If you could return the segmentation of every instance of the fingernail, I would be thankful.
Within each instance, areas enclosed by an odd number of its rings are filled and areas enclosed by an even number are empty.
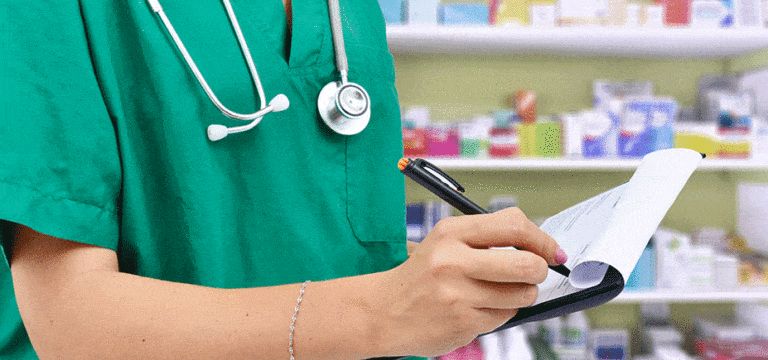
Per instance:
[[[566,254],[562,248],[558,247],[556,251],[555,258],[555,260],[558,265],[561,265],[567,262],[568,258],[567,254]]]

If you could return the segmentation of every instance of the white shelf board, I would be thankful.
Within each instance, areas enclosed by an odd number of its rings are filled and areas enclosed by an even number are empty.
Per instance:
[[[690,289],[677,289],[673,290],[659,289],[652,291],[643,292],[637,291],[624,291],[615,299],[610,302],[611,304],[622,303],[637,303],[658,302],[681,303],[706,303],[729,302],[758,301],[768,301],[768,288],[764,287],[741,287],[730,290],[720,290],[710,289],[706,290]]]
[[[628,171],[636,169],[641,160],[625,159],[577,159],[555,158],[527,158],[505,159],[475,159],[453,158],[427,158],[428,161],[444,170],[565,170],[596,171]],[[768,171],[768,159],[704,159],[697,170],[702,171]]]
[[[387,26],[387,35],[390,51],[397,54],[473,54],[522,55],[607,56],[650,58],[654,57],[677,58],[723,58],[746,54],[768,48],[768,29],[757,28],[711,29],[671,28],[621,28],[599,27],[562,27],[548,28],[526,27],[462,27],[407,25]]]

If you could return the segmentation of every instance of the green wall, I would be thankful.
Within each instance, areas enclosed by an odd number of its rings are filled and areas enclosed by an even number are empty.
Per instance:
[[[530,89],[537,93],[539,114],[544,115],[585,109],[592,105],[592,80],[597,79],[622,80],[630,79],[651,80],[658,95],[675,97],[683,106],[694,106],[697,80],[704,74],[733,71],[738,72],[768,65],[768,51],[726,60],[595,58],[585,57],[527,56],[412,55],[394,54],[399,98],[403,109],[413,105],[429,105],[435,121],[458,121],[504,107],[506,97],[519,89]],[[629,171],[485,171],[467,170],[448,172],[466,187],[468,196],[484,206],[493,195],[511,195],[517,198],[521,209],[531,218],[550,216],[568,207],[627,181],[633,173]],[[740,182],[755,182],[768,183],[768,172],[698,171],[693,175],[661,225],[687,232],[701,226],[718,226],[732,231],[736,230],[736,185]],[[639,304],[605,305],[587,312],[594,326],[628,328],[635,335],[639,334]],[[733,304],[673,304],[671,321],[690,337],[693,316],[732,316]],[[406,181],[408,201],[428,200],[436,198],[412,182]],[[633,349],[637,352],[640,337],[633,335]]]

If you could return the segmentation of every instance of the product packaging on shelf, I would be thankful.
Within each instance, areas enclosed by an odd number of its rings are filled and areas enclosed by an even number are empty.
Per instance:
[[[565,360],[580,360],[588,357],[590,324],[584,312],[582,311],[563,316],[562,339],[562,344],[553,344],[553,349],[560,359]]]
[[[653,236],[654,246],[656,251],[657,269],[657,283],[660,288],[682,288],[687,287],[688,278],[687,271],[687,251],[690,246],[690,237],[686,234],[663,228],[659,228]]]
[[[484,158],[488,156],[489,138],[489,133],[494,121],[493,118],[486,116],[478,116],[470,122],[463,123],[459,125],[460,146],[460,153],[462,158]]]
[[[380,6],[386,23],[389,25],[399,25],[403,23],[404,0],[378,0]]]
[[[750,134],[752,127],[752,97],[747,93],[710,92],[708,95],[711,109],[716,109],[717,113],[718,130],[720,135],[746,135]]]
[[[531,124],[522,124],[519,126],[520,140],[520,153],[522,156],[545,157],[558,157],[563,155],[562,147],[562,132],[561,123],[552,121],[548,119]]]
[[[602,158],[617,155],[618,135],[618,125],[615,118],[611,118],[605,111],[586,111],[581,114],[582,149],[581,153],[584,158]]]
[[[642,9],[640,19],[641,25],[645,27],[658,28],[663,27],[664,23],[664,10],[662,6],[654,5],[645,5]]]
[[[446,202],[441,200],[418,203],[409,203],[406,207],[406,223],[407,237],[409,241],[420,242],[438,222],[442,219],[452,216],[453,208]]]
[[[716,287],[722,289],[732,289],[739,286],[739,260],[738,256],[728,253],[718,253],[715,255],[714,270],[714,282]]]
[[[407,0],[407,23],[411,25],[434,25],[438,24],[438,12],[440,5],[440,0]]]
[[[677,114],[678,106],[677,102],[670,98],[637,98],[625,102],[619,137],[618,154],[624,157],[641,157],[655,151],[674,147],[674,120]]]
[[[653,289],[656,285],[656,256],[655,251],[653,248],[653,242],[649,242],[649,246],[646,247],[626,283],[625,288],[627,290],[646,290]]]
[[[628,5],[627,0],[607,0],[607,8],[606,12],[605,25],[609,26],[618,27],[623,27],[627,25],[628,11],[627,7]],[[637,17],[636,13],[634,17]],[[635,26],[638,24],[635,22]]]
[[[768,123],[764,118],[758,117],[753,117],[753,129],[750,141],[752,146],[751,150],[752,150],[751,156],[758,161],[768,161]]]
[[[704,340],[722,344],[733,344],[753,341],[757,338],[757,334],[754,328],[748,325],[738,324],[734,321],[730,319],[719,319],[715,320],[704,318],[695,318],[694,321],[699,338]]]
[[[691,0],[660,0],[656,3],[664,7],[664,24],[667,26],[685,26],[689,25],[691,16]]]
[[[653,83],[649,81],[638,81],[630,80],[622,81],[596,80],[593,83],[593,91],[594,107],[600,108],[612,100],[624,100],[629,98],[642,97],[648,97],[653,96]]]
[[[582,138],[583,134],[582,127],[582,119],[580,114],[562,114],[560,118],[562,133],[563,151],[563,155],[568,158],[581,157],[582,153]]]
[[[521,90],[516,92],[515,96],[514,105],[518,116],[521,122],[526,124],[535,122],[537,119],[537,98],[535,92],[528,90]]]
[[[490,12],[491,12],[491,21],[494,25],[501,26],[516,26],[527,25],[529,22],[529,10],[530,0],[492,0]]]
[[[768,255],[768,220],[768,185],[756,183],[742,183],[737,186],[737,228],[739,236],[745,239],[749,247],[763,254]]]
[[[716,157],[720,150],[720,141],[717,132],[717,126],[713,123],[689,123],[675,123],[675,148],[687,148],[705,154],[709,157]]]
[[[629,332],[625,329],[594,329],[591,336],[592,340],[591,349],[593,359],[608,360],[624,360],[629,359],[630,355],[629,338]]]
[[[710,288],[714,286],[714,277],[715,253],[712,247],[704,245],[692,245],[688,247],[686,255],[686,270],[688,281],[688,285],[692,287],[705,287]]]
[[[519,152],[520,142],[518,130],[518,127],[513,124],[503,121],[496,120],[494,125],[489,134],[489,155],[493,158],[508,158],[517,156]]]
[[[406,228],[407,240],[418,243],[422,241],[426,234],[424,232],[424,222],[425,218],[424,211],[425,211],[423,203],[415,203],[406,205]]]
[[[562,26],[599,25],[606,12],[606,1],[602,0],[559,0],[559,4],[558,8],[559,14],[558,24]]]
[[[403,125],[402,130],[403,134],[404,152],[404,157],[426,157],[428,152],[427,143],[427,128],[430,123],[430,112],[428,108],[424,107],[412,107],[406,111],[402,118]]]
[[[677,329],[672,326],[652,326],[645,329],[645,333],[649,341],[651,348],[672,347],[682,347],[683,336]]]
[[[556,5],[548,3],[532,3],[530,7],[530,25],[536,27],[550,28],[557,26],[558,17],[557,13],[557,9]]]
[[[641,24],[640,19],[641,9],[641,5],[637,3],[628,3],[626,6],[626,19],[625,26],[634,28],[635,27],[639,27]]]
[[[731,0],[735,3],[733,8],[734,14],[735,26],[740,27],[763,27],[763,23],[764,21],[762,12],[763,0]]]
[[[457,127],[452,124],[444,123],[433,123],[427,130],[426,137],[427,155],[430,157],[458,157],[459,153],[459,136]]]
[[[459,3],[443,4],[440,10],[440,15],[441,23],[448,26],[454,25],[459,26],[487,26],[490,24],[489,19],[489,7],[487,3],[483,2],[484,3]]]
[[[732,8],[731,5],[730,0],[694,0],[691,4],[691,27],[700,28],[723,28],[732,26],[733,22]]]

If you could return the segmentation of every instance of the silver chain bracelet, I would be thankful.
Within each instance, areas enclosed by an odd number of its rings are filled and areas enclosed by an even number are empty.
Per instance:
[[[295,360],[293,353],[294,353],[293,344],[294,333],[295,325],[303,295],[306,287],[311,281],[307,279],[302,285],[295,309],[292,319],[292,322],[290,327],[289,344],[289,348],[290,360]]]

